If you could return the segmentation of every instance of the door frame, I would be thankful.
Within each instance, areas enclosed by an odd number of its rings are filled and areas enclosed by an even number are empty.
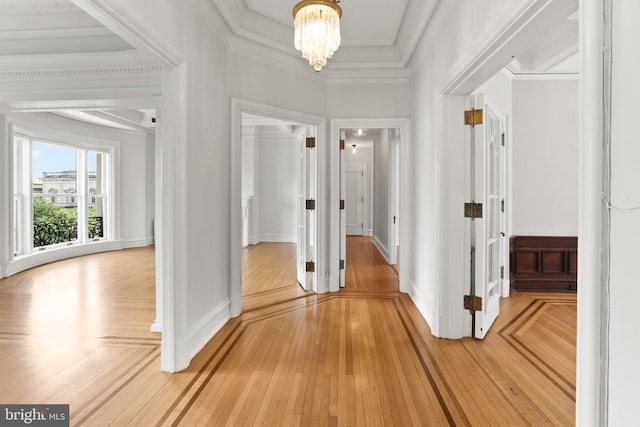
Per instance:
[[[186,220],[185,200],[186,196],[186,170],[185,166],[188,128],[184,105],[188,86],[186,61],[182,54],[160,34],[154,31],[137,16],[128,12],[126,7],[110,5],[100,0],[71,0],[75,5],[132,45],[153,55],[163,65],[162,94],[159,107],[163,118],[156,130],[155,212],[156,278],[156,318],[151,327],[152,331],[162,332],[161,355],[161,370],[169,372],[176,372],[186,368],[190,362],[187,314],[187,288],[176,284],[186,282],[187,270],[184,256],[187,243],[185,234],[181,232],[176,224],[183,224]],[[104,103],[105,107],[112,107],[117,104],[101,98],[97,100],[86,99],[75,104],[73,108],[81,109],[84,104],[94,109]],[[131,106],[130,101],[123,104]],[[71,106],[61,105],[67,109]]]
[[[400,162],[401,166],[400,175],[400,215],[402,219],[400,223],[400,239],[401,245],[409,245],[412,238],[410,229],[408,225],[413,223],[408,195],[412,194],[411,172],[412,164],[410,154],[411,128],[411,122],[409,118],[366,118],[358,119],[348,118],[346,119],[334,119],[330,121],[329,145],[328,149],[330,168],[329,196],[330,200],[329,227],[330,234],[329,239],[329,292],[337,292],[340,287],[340,205],[341,173],[340,148],[341,130],[353,128],[377,128],[400,129]],[[408,275],[408,257],[400,257],[400,262],[398,266],[400,292],[408,293],[411,287]]]
[[[601,351],[607,348],[607,331],[601,326],[609,314],[609,309],[601,299],[600,290],[602,278],[601,250],[609,232],[602,227],[602,160],[604,156],[602,143],[603,111],[602,107],[604,18],[602,2],[591,2],[580,0],[580,48],[582,55],[580,93],[581,99],[579,123],[581,135],[580,166],[580,212],[578,238],[581,261],[579,267],[579,280],[577,354],[576,425],[599,425],[608,418],[601,408],[601,396],[605,396],[608,377],[606,370],[607,355]],[[443,125],[436,128],[436,159],[438,182],[446,178],[447,169],[466,167],[466,161],[455,147],[455,141],[464,140],[464,128],[456,123],[464,110],[463,96],[470,93],[509,62],[513,53],[526,49],[534,37],[548,27],[548,22],[563,14],[561,2],[530,1],[488,42],[458,61],[459,67],[451,72],[435,95]],[[465,336],[465,312],[460,303],[464,293],[464,280],[450,280],[458,269],[459,252],[464,250],[464,245],[459,242],[443,245],[444,237],[440,231],[437,246],[439,255],[436,263],[440,306],[443,314],[439,336],[453,338]],[[459,218],[447,217],[448,211],[436,213],[436,226],[438,230],[469,226]],[[451,201],[445,192],[436,185],[436,200],[440,206]],[[459,210],[458,200],[452,206]],[[463,191],[456,182],[456,190]],[[444,189],[452,190],[448,184]]]
[[[316,228],[313,232],[316,245],[316,263],[313,275],[313,291],[317,293],[326,292],[326,283],[320,274],[325,268],[326,260],[323,250],[325,246],[324,231],[326,222],[327,208],[320,195],[325,194],[326,190],[324,180],[317,179],[320,171],[325,169],[326,148],[325,135],[326,122],[323,118],[238,98],[231,98],[231,178],[230,201],[230,270],[231,274],[229,287],[230,291],[230,316],[235,317],[240,316],[242,304],[242,197],[241,189],[242,177],[242,113],[246,113],[296,122],[309,126],[315,127],[316,133],[316,179],[317,186],[316,191],[319,200],[316,201]]]
[[[574,6],[566,2],[556,0],[551,2],[539,1],[530,1],[498,32],[484,46],[471,52],[459,62],[461,66],[452,71],[443,79],[444,83],[434,94],[436,99],[438,122],[444,124],[435,128],[436,182],[441,184],[435,186],[437,242],[436,261],[439,304],[441,311],[434,327],[439,337],[456,339],[471,335],[471,315],[462,305],[463,297],[470,292],[466,269],[460,269],[460,253],[464,254],[464,265],[469,265],[470,259],[467,249],[469,244],[464,236],[469,236],[470,220],[452,213],[461,212],[465,194],[464,179],[460,179],[456,171],[469,170],[469,159],[464,153],[465,128],[462,118],[465,110],[464,99],[511,61],[513,52],[520,52],[529,47],[539,34],[559,18],[565,15]],[[511,223],[509,216],[511,211],[509,194],[507,192],[507,224]],[[511,180],[507,167],[507,189]]]

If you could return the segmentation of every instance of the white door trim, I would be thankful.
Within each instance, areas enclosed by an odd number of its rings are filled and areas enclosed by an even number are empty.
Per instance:
[[[609,315],[608,303],[601,294],[603,275],[602,255],[605,242],[609,242],[609,229],[603,227],[602,203],[603,191],[603,107],[604,103],[603,94],[603,52],[605,28],[604,1],[590,1],[580,0],[580,49],[582,56],[580,91],[581,98],[579,124],[580,128],[579,179],[580,184],[578,246],[580,261],[578,267],[578,322],[577,353],[576,426],[598,426],[607,424],[608,356],[608,342],[607,319]]]

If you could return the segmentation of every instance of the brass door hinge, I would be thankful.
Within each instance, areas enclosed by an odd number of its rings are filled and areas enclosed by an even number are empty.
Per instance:
[[[345,140],[341,139],[340,142],[340,150],[344,150],[345,148]]]
[[[307,137],[306,140],[306,147],[309,148],[315,148],[316,144],[316,138],[314,137]]]
[[[344,210],[345,208],[345,200],[340,200],[340,210]]]
[[[478,296],[469,295],[465,295],[464,298],[464,308],[473,312],[482,310],[482,298]]]
[[[308,199],[305,204],[306,210],[315,210],[316,208],[316,204],[314,199]]]
[[[306,272],[315,272],[315,262],[311,261],[310,262],[306,262],[305,269]]]
[[[469,125],[473,127],[476,125],[479,125],[483,123],[483,110],[481,109],[478,110],[472,109],[471,110],[465,111],[464,119],[464,123],[465,125]]]
[[[483,217],[483,207],[481,203],[477,203],[471,202],[473,203],[465,203],[464,206],[464,215],[467,219],[468,218],[474,219]]]

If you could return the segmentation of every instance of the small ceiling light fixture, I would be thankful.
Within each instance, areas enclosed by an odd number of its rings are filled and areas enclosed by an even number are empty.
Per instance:
[[[295,48],[302,52],[302,56],[308,60],[310,65],[318,72],[326,65],[327,59],[332,57],[333,53],[337,50],[340,44],[340,18],[342,14],[342,10],[338,4],[338,0],[304,0],[296,4],[292,11],[295,25],[294,44]]]
[[[354,133],[355,136],[361,137],[366,135],[367,134],[367,130],[365,129],[357,129]]]
[[[356,144],[352,144],[352,153],[355,154],[356,154],[357,149]]]

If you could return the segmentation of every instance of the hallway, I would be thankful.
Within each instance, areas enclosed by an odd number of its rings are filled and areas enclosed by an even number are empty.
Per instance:
[[[358,280],[354,287],[334,294],[312,295],[249,311],[227,323],[184,372],[169,374],[159,372],[160,336],[147,331],[154,317],[153,248],[142,248],[71,259],[43,266],[0,280],[0,377],[0,401],[7,403],[41,402],[70,404],[72,425],[181,425],[188,426],[231,425],[511,425],[574,425],[575,404],[575,368],[576,294],[517,294],[502,302],[502,313],[485,341],[436,339],[407,295],[392,291],[367,289],[362,281],[382,275],[372,264],[353,276]]]
[[[383,257],[372,242],[370,237],[366,236],[347,236],[346,264],[345,281],[345,290],[352,290],[387,291],[398,291],[398,276],[395,270],[385,262]]]

